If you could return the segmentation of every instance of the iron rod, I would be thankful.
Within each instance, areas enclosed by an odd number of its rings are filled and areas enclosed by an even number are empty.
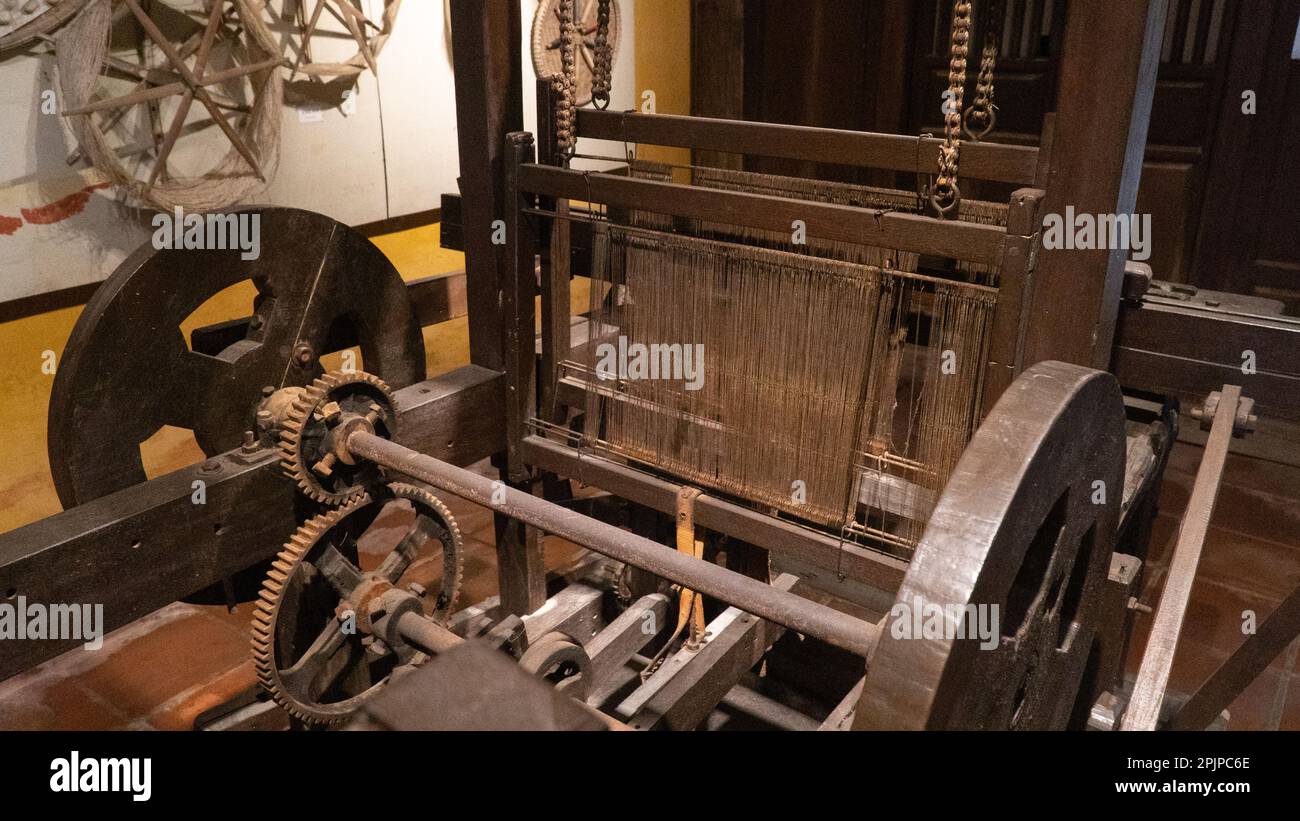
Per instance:
[[[878,626],[711,563],[685,555],[669,547],[512,488],[502,483],[412,450],[360,430],[348,437],[347,448],[351,453],[588,548],[723,601],[752,614],[866,658],[878,637]]]
[[[396,626],[398,633],[410,643],[426,653],[435,654],[444,653],[463,643],[463,639],[420,613],[406,612],[399,617]]]

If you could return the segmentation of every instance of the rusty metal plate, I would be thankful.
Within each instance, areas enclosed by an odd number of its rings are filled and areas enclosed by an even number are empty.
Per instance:
[[[935,508],[871,658],[854,726],[860,729],[1045,729],[1070,727],[1086,716],[1087,705],[1076,705],[1076,694],[1086,693],[1101,598],[1117,531],[1123,486],[1124,436],[1122,399],[1116,380],[1107,373],[1058,362],[1042,362],[1029,369],[1006,391],[969,444]],[[935,605],[952,614],[934,622],[947,628],[926,630]]]
[[[146,480],[139,445],[164,425],[193,430],[198,445],[210,456],[239,446],[244,431],[253,429],[263,386],[305,386],[323,372],[317,357],[336,349],[342,339],[359,343],[362,366],[398,389],[424,378],[424,351],[421,333],[402,279],[381,252],[361,234],[323,215],[289,208],[263,208],[231,213],[260,213],[260,257],[244,261],[239,250],[156,250],[148,243],[129,257],[102,285],[81,314],[59,364],[50,405],[48,446],[52,475],[65,509]],[[180,330],[181,322],[213,295],[248,278],[256,285],[253,320],[219,351],[190,350]]]

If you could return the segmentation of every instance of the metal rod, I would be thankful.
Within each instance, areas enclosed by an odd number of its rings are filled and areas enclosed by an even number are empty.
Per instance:
[[[1170,562],[1166,584],[1152,622],[1148,640],[1135,682],[1132,696],[1121,723],[1121,730],[1152,730],[1156,729],[1181,629],[1218,492],[1229,449],[1241,394],[1240,386],[1225,385],[1214,413],[1214,420]]]
[[[775,555],[795,558],[824,572],[825,579],[839,578],[841,572],[848,578],[885,592],[890,599],[901,586],[907,567],[905,560],[781,519],[763,515],[745,507],[711,495],[705,495],[696,500],[695,520],[700,527],[739,539],[770,551]],[[572,447],[537,436],[528,436],[524,442],[524,454],[529,464],[610,492],[620,497],[668,514],[675,512],[675,500],[681,486],[626,465],[584,454]],[[817,581],[804,579],[815,586]]]
[[[465,640],[421,614],[414,612],[406,612],[399,617],[396,626],[398,633],[411,644],[430,654],[444,653],[463,643]]]
[[[348,437],[347,448],[351,453],[588,548],[723,601],[763,618],[866,658],[875,644],[879,632],[877,626],[714,564],[684,555],[666,546],[583,515],[491,479],[412,450],[361,430]]]

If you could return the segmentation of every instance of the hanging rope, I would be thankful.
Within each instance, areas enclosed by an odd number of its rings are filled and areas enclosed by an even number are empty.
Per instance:
[[[958,173],[964,89],[969,41],[972,3],[968,0],[956,0],[953,6],[951,31],[948,99],[945,104],[945,137],[940,149],[938,165],[938,175],[931,190],[931,202],[939,218],[946,218],[956,210],[960,201],[960,192],[957,181]]]
[[[983,20],[984,42],[973,104],[963,113],[963,129],[971,140],[978,142],[993,129],[996,118],[996,107],[993,102],[994,94],[994,74],[1000,47],[1003,6],[1001,0],[992,0],[986,5]]]

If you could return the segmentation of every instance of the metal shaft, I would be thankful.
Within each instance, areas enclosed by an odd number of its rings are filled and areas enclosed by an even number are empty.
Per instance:
[[[396,624],[397,632],[411,644],[427,653],[436,654],[444,653],[463,643],[463,639],[419,613],[409,612],[401,614]]]
[[[515,489],[499,482],[415,451],[361,430],[348,436],[347,447],[351,453],[474,502],[619,561],[627,563],[791,629],[866,658],[877,640],[878,626],[711,563],[678,552],[666,546]]]

